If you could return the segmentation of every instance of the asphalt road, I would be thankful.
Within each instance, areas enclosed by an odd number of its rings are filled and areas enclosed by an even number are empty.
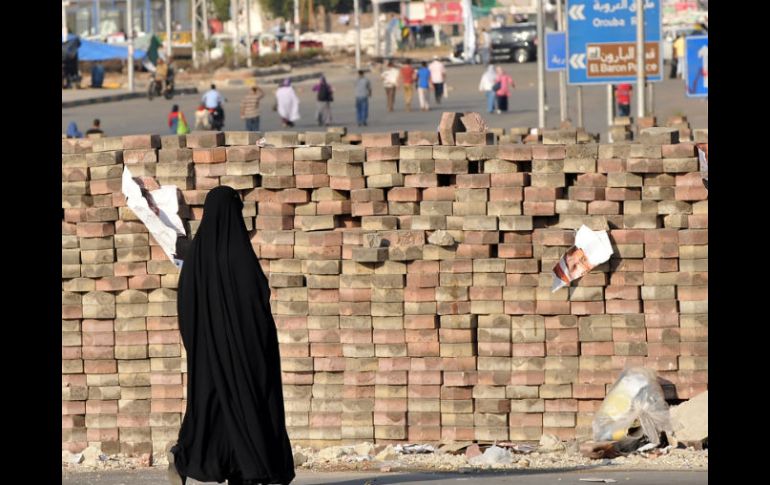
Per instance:
[[[486,98],[478,90],[478,83],[483,70],[483,66],[451,66],[446,70],[450,96],[439,107],[431,97],[431,112],[404,111],[402,92],[398,91],[395,112],[386,112],[385,94],[378,76],[373,73],[368,74],[373,86],[373,96],[370,102],[369,127],[356,127],[353,89],[355,74],[352,68],[331,68],[325,73],[335,90],[335,101],[332,106],[334,124],[347,126],[353,132],[368,132],[406,130],[429,130],[438,125],[441,111],[484,111]],[[121,135],[154,133],[167,134],[166,116],[174,103],[179,104],[189,122],[194,122],[194,111],[200,101],[200,95],[181,95],[170,101],[159,99],[149,101],[145,98],[62,109],[62,133],[70,121],[76,121],[81,131],[86,131],[93,118],[100,118],[107,135]],[[518,126],[537,126],[537,81],[536,64],[531,62],[526,64],[502,64],[514,80],[516,87],[509,99],[509,113],[484,115],[490,127],[507,128]],[[655,109],[660,121],[671,115],[687,115],[692,128],[708,128],[707,102],[702,99],[686,98],[683,80],[665,80],[655,86]],[[607,116],[606,86],[583,86],[584,125],[589,132],[602,134],[602,140],[606,139]],[[314,118],[316,106],[311,80],[296,84],[301,101],[301,118],[295,129],[301,131],[319,130]],[[225,106],[226,118],[225,130],[244,130],[243,121],[238,118],[239,104],[248,88],[221,90],[228,101]],[[546,114],[546,126],[552,129],[559,126],[558,73],[547,73],[547,102],[550,108]],[[261,131],[282,130],[280,119],[272,110],[275,85],[263,86],[268,96],[262,101]],[[570,119],[577,121],[576,87],[569,87]],[[412,105],[417,109],[416,93]],[[635,94],[631,113],[635,112]]]
[[[640,485],[708,485],[708,473],[701,471],[604,471],[600,470],[580,471],[542,471],[528,470],[510,472],[465,474],[453,473],[408,473],[312,472],[299,471],[292,485],[363,485],[367,482],[372,485],[417,485],[430,483],[443,484],[470,485],[581,485],[592,483],[580,479],[592,478],[615,479],[617,484]],[[137,470],[93,472],[68,472],[62,476],[62,485],[159,485],[167,483],[164,469],[153,468]],[[203,483],[188,479],[187,485],[197,485]]]

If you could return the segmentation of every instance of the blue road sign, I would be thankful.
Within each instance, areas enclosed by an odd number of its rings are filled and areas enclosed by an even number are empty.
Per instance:
[[[690,36],[685,38],[685,65],[686,93],[688,97],[708,97],[708,36]]]
[[[601,84],[627,82],[634,83],[636,79],[636,0],[567,0],[567,61],[568,83],[573,84]],[[645,70],[649,81],[662,81],[663,67],[660,42],[661,32],[661,15],[660,0],[639,0],[644,2],[645,36]]]
[[[566,69],[566,32],[550,32],[546,33],[545,45],[546,51],[546,71],[561,71]]]

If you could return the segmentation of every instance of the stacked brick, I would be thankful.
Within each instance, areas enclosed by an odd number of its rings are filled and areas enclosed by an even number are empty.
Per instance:
[[[271,302],[280,341],[287,425],[293,442],[317,445],[359,441],[536,440],[545,432],[567,438],[589,435],[592,418],[610,385],[626,365],[649,366],[675,386],[677,399],[687,399],[707,388],[708,203],[693,142],[679,142],[678,128],[651,128],[634,144],[579,143],[575,130],[545,131],[536,143],[491,145],[493,137],[483,133],[455,133],[450,146],[442,133],[408,133],[403,146],[397,133],[363,134],[359,145],[340,143],[340,133],[304,133],[302,146],[296,133],[267,133],[271,147],[258,147],[255,133],[202,133],[181,137],[136,136],[79,142],[63,139],[62,172],[62,408],[63,448],[77,451],[92,443],[107,452],[142,453],[161,451],[175,439],[185,405],[186,363],[176,323],[177,270],[127,207],[119,188],[124,165],[147,183],[178,185],[184,203],[180,211],[195,233],[207,191],[219,185],[233,186],[244,196],[243,217],[272,289]],[[610,260],[567,288],[551,293],[551,268],[574,241],[574,233],[581,225],[608,230],[615,252]]]

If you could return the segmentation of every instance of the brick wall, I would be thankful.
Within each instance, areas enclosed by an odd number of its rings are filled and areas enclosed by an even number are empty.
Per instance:
[[[566,438],[589,435],[592,415],[624,365],[649,366],[674,385],[679,399],[687,399],[707,388],[708,203],[692,141],[679,143],[677,130],[656,129],[642,134],[640,144],[575,143],[581,136],[573,131],[546,132],[539,142],[477,146],[439,146],[437,133],[352,135],[314,132],[299,134],[279,132],[266,135],[273,148],[257,148],[255,133],[198,134],[185,137],[134,136],[62,142],[62,448],[77,451],[92,443],[109,453],[160,452],[176,437],[185,403],[185,356],[175,322],[177,271],[127,207],[119,187],[124,163],[136,176],[153,177],[161,184],[177,184],[185,203],[180,212],[195,232],[207,190],[224,183],[242,192],[246,225],[272,287],[272,307],[280,339],[287,423],[292,441],[318,445],[336,441],[537,440],[544,431]],[[616,254],[570,287],[551,293],[551,268],[572,242],[579,225],[608,229]],[[487,135],[458,134],[457,143],[487,143]]]

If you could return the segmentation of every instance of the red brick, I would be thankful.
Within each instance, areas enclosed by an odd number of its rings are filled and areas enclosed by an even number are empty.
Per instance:
[[[430,187],[438,187],[438,178],[436,174],[427,174],[409,174],[404,177],[404,186],[407,187],[425,188]]]
[[[486,188],[490,187],[490,174],[457,174],[456,177],[456,188]]]
[[[608,159],[597,159],[597,172],[602,173],[621,172],[626,171],[625,159],[613,158]]]
[[[100,278],[95,281],[95,287],[96,291],[118,291],[123,290],[128,288],[128,279],[124,276],[115,276],[113,277],[108,277]]]
[[[676,300],[648,300],[644,302],[644,314],[653,314],[676,313],[678,312],[678,304]]]
[[[366,161],[398,160],[400,157],[400,146],[382,146],[378,147],[370,146],[365,149]]]
[[[605,288],[605,300],[640,300],[640,286],[632,286],[610,285]]]
[[[114,265],[114,274],[117,276],[128,276],[147,275],[147,267],[145,262],[115,262]]]
[[[694,143],[685,142],[685,143],[662,145],[662,154],[663,158],[688,158],[697,156],[695,145]]]
[[[580,355],[605,356],[610,356],[614,354],[614,346],[613,342],[581,342],[580,347]]]
[[[422,194],[419,188],[412,187],[393,187],[387,192],[387,201],[406,202],[418,202],[422,200]],[[446,200],[455,200],[453,199],[443,199]],[[432,189],[424,189],[428,191]]]
[[[561,145],[532,145],[532,159],[543,160],[564,159],[566,156],[566,148]]]
[[[614,201],[637,200],[641,200],[641,190],[637,188],[628,188],[610,187],[605,188],[605,199]]]
[[[160,275],[140,275],[128,278],[128,288],[133,289],[151,289],[160,288],[161,282]]]
[[[528,343],[513,343],[511,346],[511,352],[514,357],[540,357],[546,355],[546,342],[530,342]],[[570,354],[575,356],[576,354]]]
[[[77,236],[82,237],[103,237],[115,234],[115,225],[109,222],[82,222],[77,225]]]
[[[222,163],[226,161],[226,151],[225,147],[216,147],[214,148],[197,148],[193,149],[193,163]]]
[[[491,187],[522,187],[527,186],[530,182],[530,178],[529,173],[519,172],[513,173],[497,173],[491,174],[490,181]]]
[[[585,201],[600,200],[605,200],[605,188],[603,187],[572,186],[568,188],[568,195],[571,200]]]
[[[540,216],[555,215],[555,202],[540,202],[526,201],[526,199],[523,203],[523,215],[533,215]]]
[[[362,133],[361,145],[365,147],[388,147],[400,145],[399,136],[398,132],[390,132],[386,133]],[[366,154],[368,155],[368,149]],[[367,160],[369,160],[368,156]]]
[[[632,314],[641,313],[642,307],[642,302],[638,300],[608,300],[606,303],[606,313],[611,314]]]
[[[499,144],[497,157],[504,160],[523,161],[527,161],[532,160],[532,156],[533,150],[532,146],[521,145],[517,144]],[[564,159],[564,156],[560,157]]]
[[[270,147],[260,148],[260,162],[294,162],[294,150],[290,148]]]
[[[679,324],[679,315],[676,313],[668,313],[662,314],[647,313],[645,316],[645,326],[649,328],[664,327],[677,327]]]
[[[493,187],[489,189],[489,201],[495,202],[500,201],[513,201],[515,202],[524,200],[524,191],[522,187]],[[527,190],[532,187],[526,187]]]
[[[304,175],[297,175],[294,177],[295,183],[296,188],[310,188],[329,187],[329,176],[325,174],[306,174]]]
[[[619,214],[620,210],[619,203],[609,200],[602,201],[600,200],[598,201],[593,201],[589,202],[587,208],[588,214],[593,215],[606,215]]]
[[[112,359],[102,359],[98,360],[84,360],[84,372],[87,374],[108,374],[117,373],[117,361]]]
[[[605,313],[605,308],[604,301],[585,301],[587,302],[572,301],[570,306],[571,314],[576,315],[584,315],[601,314]]]

